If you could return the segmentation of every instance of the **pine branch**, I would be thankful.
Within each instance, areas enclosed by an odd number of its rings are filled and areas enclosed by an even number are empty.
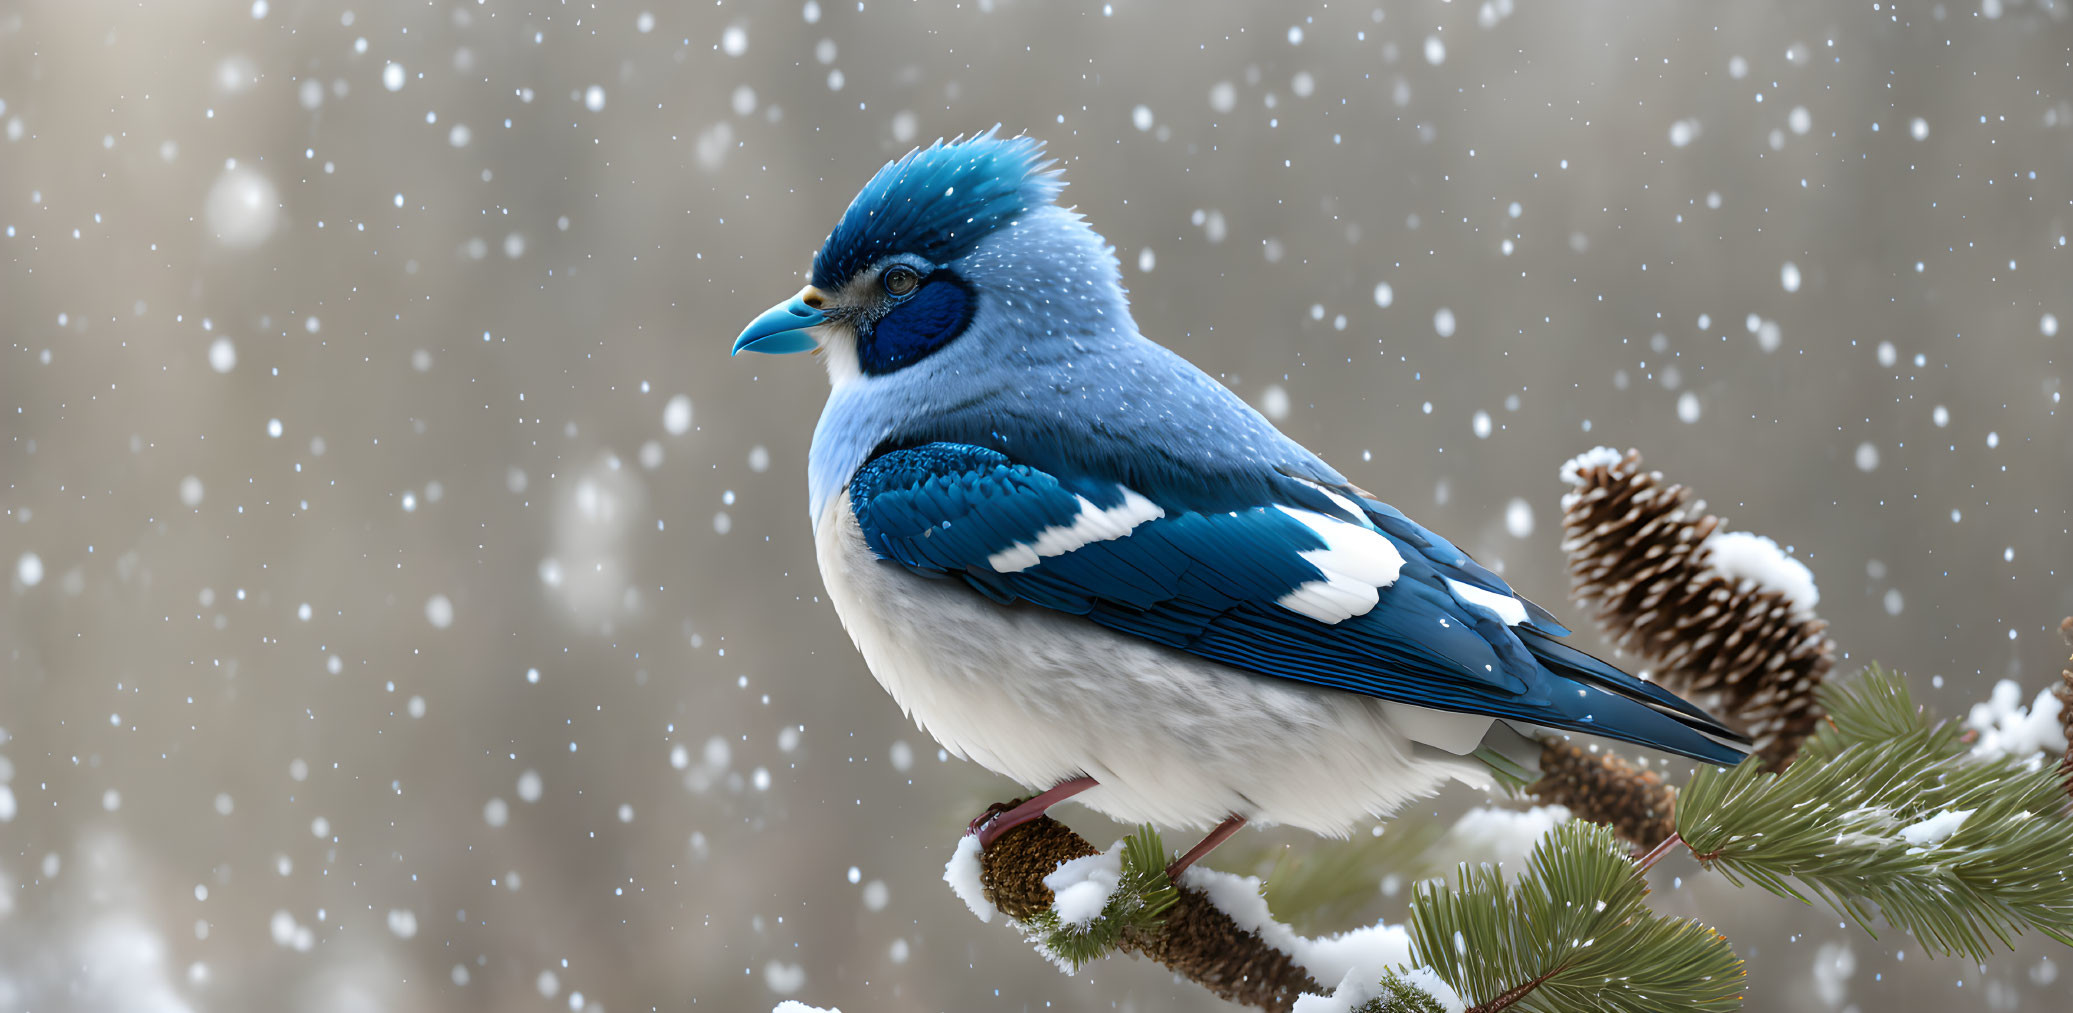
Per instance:
[[[1706,1011],[1739,1009],[1744,976],[1742,964],[1722,936],[1696,923],[1657,916],[1645,906],[1646,883],[1608,827],[1573,821],[1553,829],[1535,848],[1515,886],[1507,886],[1501,873],[1488,866],[1459,869],[1454,887],[1434,882],[1420,884],[1412,902],[1410,922],[1415,956],[1463,994],[1479,1001],[1471,1010],[1492,1013],[1514,1006],[1537,1010],[1605,1010],[1617,1013],[1648,1013],[1668,1009]]]
[[[1291,955],[1267,944],[1257,932],[1244,928],[1200,891],[1175,887],[1164,874],[1165,851],[1156,832],[1144,827],[1123,850],[1124,873],[1099,918],[1084,931],[1061,931],[1050,887],[1043,882],[1061,863],[1099,853],[1093,846],[1059,822],[1045,816],[1004,834],[978,856],[984,899],[1022,928],[1041,952],[1066,968],[1075,968],[1114,951],[1144,956],[1199,984],[1221,998],[1277,1013],[1288,1011],[1299,994],[1325,991]],[[1112,909],[1123,916],[1110,919]]]
[[[1492,1013],[1512,1007],[1554,1013],[1675,1009],[1706,1011],[1739,1009],[1742,964],[1720,935],[1695,923],[1660,917],[1645,907],[1646,884],[1609,828],[1576,821],[1551,830],[1535,847],[1514,885],[1492,866],[1461,867],[1455,887],[1436,880],[1419,884],[1412,902],[1407,963],[1373,979],[1341,981],[1335,995],[1345,998],[1349,988],[1360,1012],[1447,1010],[1459,994],[1477,1002],[1472,1013]],[[1077,927],[1064,922],[1044,881],[1062,864],[1097,854],[1092,845],[1047,817],[1006,833],[977,858],[986,901],[1013,919],[1041,952],[1069,970],[1116,951],[1147,956],[1226,999],[1273,1011],[1290,1011],[1300,993],[1325,994],[1302,959],[1317,960],[1316,945],[1275,924],[1249,926],[1202,890],[1172,885],[1163,874],[1164,851],[1156,832],[1143,828],[1121,847],[1118,883],[1093,921]]]
[[[1164,872],[1166,859],[1158,833],[1147,825],[1122,843],[1119,881],[1096,916],[1084,925],[1067,923],[1050,904],[1020,920],[1025,932],[1054,958],[1076,970],[1121,945],[1124,937],[1153,938],[1164,928],[1164,918],[1178,901],[1178,892]]]
[[[1823,688],[1830,721],[1784,773],[1768,773],[1752,762],[1732,770],[1702,770],[1682,792],[1677,811],[1678,834],[1696,857],[1737,884],[1747,882],[1804,902],[1815,897],[1870,931],[1874,916],[1913,934],[1933,951],[1981,960],[2025,931],[2036,931],[2073,946],[2073,878],[2067,875],[2068,856],[2073,854],[2073,823],[2063,817],[2066,802],[2056,769],[2014,758],[1980,759],[1969,754],[1956,723],[1940,721],[1913,703],[1903,680],[1874,666],[1851,686]]]
[[[1393,970],[1386,973],[1377,987],[1378,995],[1355,1008],[1351,1013],[1450,1013],[1449,1009],[1430,990],[1415,983],[1404,973]]]
[[[1873,666],[1857,679],[1821,690],[1827,721],[1783,773],[1766,771],[1760,761],[1699,773],[1676,800],[1674,831],[1661,848],[1682,846],[1728,880],[1810,903],[1818,899],[1870,931],[1878,919],[1912,933],[1932,952],[1979,959],[2031,930],[2073,946],[2073,830],[2056,765],[2032,758],[1974,756],[1959,723],[1938,720],[1914,702],[1903,678]],[[1414,889],[1403,965],[1386,977],[1341,980],[1337,995],[1359,1013],[1428,1012],[1440,991],[1467,997],[1469,1013],[1680,1010],[1737,1010],[1744,972],[1725,939],[1695,923],[1663,918],[1646,908],[1644,874],[1660,851],[1635,861],[1607,825],[1574,819],[1541,837],[1514,883],[1493,866],[1460,867],[1452,883],[1428,880]],[[1258,896],[1256,913],[1240,917],[1203,892],[1166,881],[1164,847],[1148,827],[1114,850],[1116,886],[1091,920],[1068,924],[1059,914],[1045,876],[1096,849],[1047,818],[1006,834],[978,861],[986,901],[1015,919],[1041,951],[1069,969],[1117,950],[1150,957],[1225,998],[1270,1010],[1289,1010],[1301,993],[1322,994],[1317,968],[1303,966],[1313,944],[1269,919]]]

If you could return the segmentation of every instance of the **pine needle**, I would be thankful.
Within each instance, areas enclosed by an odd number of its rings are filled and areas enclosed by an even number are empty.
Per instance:
[[[2027,930],[2073,945],[2073,824],[2063,817],[2065,802],[2054,767],[2013,758],[1977,759],[1967,753],[1955,723],[1942,722],[1912,702],[1902,678],[1874,666],[1850,687],[1823,687],[1823,703],[1832,717],[1785,773],[1769,775],[1750,762],[1731,770],[1702,770],[1681,793],[1676,813],[1680,835],[1695,855],[1730,879],[1803,901],[1818,899],[1866,929],[1877,919],[1915,934],[1932,952],[1982,960]],[[1931,819],[1956,829],[1938,834]]]
[[[1037,946],[1058,962],[1075,969],[1109,954],[1126,932],[1157,933],[1178,895],[1165,871],[1166,855],[1159,833],[1147,823],[1124,842],[1119,883],[1099,915],[1083,928],[1063,923],[1052,908],[1043,910],[1022,923],[1022,928]]]
[[[1699,923],[1656,915],[1645,906],[1646,884],[1621,842],[1603,825],[1573,822],[1555,828],[1535,846],[1517,883],[1507,886],[1501,873],[1489,866],[1459,868],[1454,886],[1433,882],[1420,884],[1412,902],[1410,928],[1415,956],[1481,1009],[1654,1013],[1667,1009],[1705,1012],[1739,1010],[1744,980],[1742,963],[1721,935]]]

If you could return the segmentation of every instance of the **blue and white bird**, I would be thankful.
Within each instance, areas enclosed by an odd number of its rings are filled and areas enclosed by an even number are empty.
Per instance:
[[[833,383],[809,450],[810,511],[820,572],[842,622],[879,683],[943,747],[1041,793],[976,828],[983,844],[1068,797],[1119,820],[1213,831],[1174,866],[1177,873],[1250,820],[1339,836],[1455,779],[1487,785],[1492,756],[1538,755],[1521,734],[1544,728],[1590,733],[1721,765],[1739,761],[1746,740],[1681,698],[1561,642],[1570,631],[1453,544],[1363,491],[1196,367],[1141,334],[1130,313],[1113,248],[1058,197],[1064,183],[1036,140],[994,132],[916,150],[877,171],[816,253],[809,286],[752,321],[733,351],[819,353]]]

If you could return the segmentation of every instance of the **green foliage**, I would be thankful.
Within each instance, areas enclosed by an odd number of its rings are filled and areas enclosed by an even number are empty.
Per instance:
[[[1702,770],[1681,793],[1676,811],[1679,833],[1693,853],[1737,885],[1745,881],[1802,901],[1817,897],[1868,930],[1875,914],[1912,933],[1932,951],[1980,960],[2028,929],[2073,946],[2073,876],[2068,875],[2073,833],[2055,764],[1970,757],[1959,730],[1914,704],[1901,677],[1873,666],[1848,687],[1825,687],[1821,699],[1832,718],[1783,774],[1766,773],[1754,762],[1729,770]],[[1972,811],[1949,837],[1910,842],[1902,832],[1934,816]]]
[[[1803,745],[1799,757],[1818,761],[1832,758],[1837,750],[1856,743],[1883,744],[1923,731],[1934,731],[1933,748],[1939,755],[1956,755],[1963,750],[1959,727],[1929,721],[1922,707],[1915,703],[1905,679],[1875,663],[1868,666],[1860,677],[1846,683],[1828,682],[1817,691],[1817,697],[1828,712],[1828,723]]]
[[[1380,984],[1381,994],[1356,1008],[1353,1013],[1446,1013],[1439,1000],[1431,994],[1405,980],[1397,971],[1391,971],[1386,973]]]
[[[1379,897],[1378,883],[1391,873],[1409,881],[1433,872],[1424,856],[1443,835],[1445,828],[1432,821],[1399,821],[1388,824],[1384,833],[1345,841],[1311,841],[1298,848],[1280,847],[1265,879],[1264,895],[1274,916],[1307,936],[1343,928],[1350,918]]]
[[[1415,960],[1431,967],[1471,1003],[1489,1004],[1506,996],[1519,1010],[1654,1013],[1661,1010],[1722,1011],[1739,1009],[1744,978],[1742,963],[1721,935],[1698,923],[1661,917],[1646,909],[1644,878],[1608,826],[1576,821],[1555,828],[1535,846],[1517,883],[1508,887],[1501,872],[1489,866],[1459,868],[1455,887],[1436,882],[1420,883],[1411,905],[1410,924]]]
[[[1099,916],[1082,929],[1062,922],[1051,908],[1043,911],[1021,924],[1025,932],[1054,959],[1075,969],[1108,954],[1127,931],[1154,933],[1162,926],[1164,916],[1177,900],[1177,891],[1164,871],[1168,858],[1159,834],[1151,825],[1144,825],[1123,844],[1120,881]]]

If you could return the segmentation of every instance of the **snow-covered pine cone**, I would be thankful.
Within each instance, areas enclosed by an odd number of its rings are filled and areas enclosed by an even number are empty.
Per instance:
[[[1760,754],[1773,769],[1783,769],[1820,722],[1814,691],[1834,663],[1826,622],[1812,612],[1819,596],[1810,571],[1766,537],[1731,531],[1682,485],[1666,484],[1660,473],[1642,471],[1640,454],[1600,447],[1567,462],[1560,475],[1572,488],[1564,497],[1564,541],[1576,598],[1588,605],[1621,650],[1650,661],[1659,683],[1722,710],[1757,741]]]

